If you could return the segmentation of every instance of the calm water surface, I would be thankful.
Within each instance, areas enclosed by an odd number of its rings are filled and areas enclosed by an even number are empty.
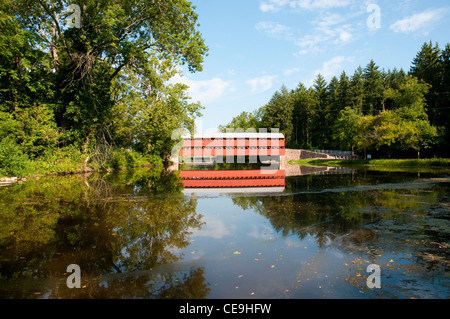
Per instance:
[[[450,175],[445,173],[385,172],[344,170],[330,174],[314,174],[286,177],[284,188],[238,190],[234,193],[216,189],[196,190],[184,189],[174,174],[139,170],[128,172],[29,179],[22,183],[0,188],[0,298],[353,298],[450,298]],[[378,264],[381,269],[381,289],[369,289],[366,284],[369,264]],[[81,288],[68,289],[66,282],[69,275],[66,270],[71,263],[81,267]]]

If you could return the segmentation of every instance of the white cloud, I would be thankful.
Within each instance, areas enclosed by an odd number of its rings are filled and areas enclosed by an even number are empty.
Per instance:
[[[350,0],[300,0],[296,1],[291,2],[295,2],[295,6],[306,9],[310,10],[315,9],[326,9],[340,7],[344,7],[348,6],[351,2]]]
[[[193,80],[178,74],[169,81],[172,83],[181,83],[186,85],[189,87],[188,92],[193,101],[199,101],[202,103],[206,103],[211,102],[219,98],[224,95],[227,90],[232,90],[232,86],[231,82],[224,81],[220,78],[215,78],[208,80]]]
[[[347,31],[343,31],[341,32],[340,32],[339,36],[339,40],[344,43],[351,41],[353,37],[352,34]]]
[[[202,229],[198,231],[194,234],[199,237],[210,237],[215,239],[219,239],[223,238],[223,237],[231,234],[230,230],[228,229],[227,228],[223,221],[219,220],[216,216],[212,216],[208,217],[204,217],[206,226],[201,228]]]
[[[268,0],[261,3],[260,6],[260,10],[264,12],[276,12],[287,6],[292,9],[303,9],[307,10],[322,9],[327,9],[341,7],[345,7],[349,5],[353,0]]]
[[[257,94],[261,93],[268,90],[273,86],[273,82],[276,78],[276,76],[271,76],[265,75],[267,76],[256,77],[246,81],[246,84],[250,85],[252,93]]]
[[[324,34],[317,33],[315,34],[308,34],[306,35],[302,38],[296,41],[296,44],[302,48],[297,54],[303,54],[319,52],[323,51],[324,50],[318,47],[320,43],[328,41],[330,37]]]
[[[289,27],[276,22],[264,21],[256,24],[255,28],[260,31],[264,32],[267,35],[273,38],[280,39],[288,39],[292,38],[292,33],[290,28]]]
[[[409,17],[397,21],[390,26],[390,29],[395,32],[402,33],[407,33],[419,31],[422,31],[422,33],[427,34],[430,28],[437,22],[444,17],[448,10],[444,8],[438,9],[428,9],[421,13],[415,14]]]
[[[315,80],[320,73],[328,82],[334,76],[338,76],[342,71],[344,62],[348,61],[352,59],[351,57],[340,56],[336,56],[329,60],[324,62],[321,68],[314,71],[313,74],[313,78],[306,82],[305,84],[308,86],[312,86]]]
[[[283,71],[283,75],[288,76],[289,76],[300,71],[300,68],[295,67],[290,69],[286,69]]]
[[[315,75],[316,77],[319,73],[327,79],[329,79],[335,75],[342,71],[342,63],[347,59],[343,56],[337,56],[328,61],[324,62],[322,68],[319,70],[315,71]]]
[[[349,18],[342,15],[334,13],[327,13],[312,21],[314,27],[312,32],[303,36],[302,38],[296,40],[296,44],[302,49],[296,53],[297,55],[314,53],[323,51],[325,46],[331,43],[336,44],[345,44],[350,42],[354,39],[353,32],[353,28],[348,24],[342,24]]]
[[[270,1],[262,2],[260,5],[260,10],[264,12],[275,12],[280,10],[280,8],[292,1],[286,0],[268,0]]]
[[[340,14],[332,13],[326,13],[326,14],[317,19],[315,19],[313,23],[317,25],[320,28],[328,28],[334,25],[341,23],[345,21],[345,17]]]

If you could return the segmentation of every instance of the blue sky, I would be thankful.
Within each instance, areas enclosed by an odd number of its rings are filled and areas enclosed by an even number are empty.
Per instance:
[[[220,124],[227,124],[235,116],[244,111],[252,111],[267,103],[273,94],[284,85],[289,89],[294,89],[300,81],[309,88],[319,72],[328,80],[345,70],[350,77],[358,66],[365,67],[372,58],[381,69],[401,68],[408,71],[414,58],[425,41],[438,42],[442,49],[450,40],[450,2],[446,0],[389,0],[222,0],[192,0],[199,15],[200,30],[209,48],[209,55],[205,58],[204,71],[192,74],[183,68],[183,76],[175,79],[190,86],[189,92],[194,101],[200,101],[205,108],[198,126],[199,131],[208,132],[215,130]]]

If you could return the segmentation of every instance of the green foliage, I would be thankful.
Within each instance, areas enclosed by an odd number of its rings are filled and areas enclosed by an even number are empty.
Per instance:
[[[355,147],[360,132],[359,128],[360,118],[360,114],[355,109],[350,107],[346,107],[345,109],[340,112],[339,116],[334,125],[333,129],[336,142],[340,149],[351,149]]]
[[[344,71],[339,77],[333,77],[328,84],[322,75],[318,74],[311,87],[307,88],[301,82],[295,89],[288,91],[284,85],[280,91],[275,93],[267,104],[253,113],[244,112],[234,118],[228,125],[219,127],[223,132],[226,127],[247,127],[250,123],[256,128],[278,128],[285,135],[287,147],[311,149],[324,149],[355,150],[366,155],[368,151],[381,157],[406,154],[413,149],[419,157],[423,149],[432,149],[433,154],[445,154],[450,148],[450,115],[443,110],[449,105],[450,88],[445,80],[450,78],[450,43],[443,51],[430,43],[423,46],[422,50],[415,59],[409,75],[401,69],[381,70],[372,59],[365,68],[358,67],[350,78]]]
[[[220,131],[225,133],[229,129],[241,129],[245,131],[250,130],[248,129],[253,129],[257,130],[261,124],[260,125],[261,120],[261,116],[263,112],[261,108],[252,112],[247,112],[245,111],[240,114],[232,119],[230,123],[226,125],[220,125],[219,128]]]
[[[18,144],[12,139],[8,137],[9,138],[3,138],[0,142],[0,176],[20,176],[24,175],[27,170],[28,161],[29,161],[28,157],[22,151]]]
[[[293,126],[292,122],[293,116],[293,101],[290,93],[284,85],[280,91],[275,93],[272,97],[268,104],[264,106],[262,111],[263,113],[261,121],[260,127],[267,128],[269,132],[272,128],[279,129],[280,132],[284,134],[286,139],[286,143],[289,143],[291,141],[291,137],[293,133]]]
[[[121,149],[114,149],[111,153],[111,157],[108,162],[104,166],[104,168],[122,169],[125,168],[132,168],[144,166],[150,166],[156,169],[160,169],[164,166],[161,158],[157,156],[147,155],[131,150]]]
[[[32,157],[38,157],[46,151],[55,149],[59,138],[59,133],[54,120],[52,111],[48,109],[45,105],[35,105],[34,107],[19,109],[14,113],[17,122],[20,123],[16,133],[16,137],[21,145],[23,150]]]
[[[155,156],[161,158],[167,164],[170,152],[175,142],[171,140],[172,131],[178,128],[192,130],[195,117],[200,116],[201,104],[190,102],[186,92],[188,87],[181,84],[172,84],[168,81],[176,74],[179,66],[186,65],[190,72],[202,71],[203,59],[208,50],[201,35],[197,30],[197,16],[191,3],[184,0],[142,0],[130,2],[125,0],[103,1],[98,0],[49,2],[45,1],[5,0],[0,3],[0,139],[11,138],[14,142],[15,154],[23,154],[32,159],[31,169],[38,172],[71,171],[75,169],[88,169],[87,164],[97,168],[138,166],[155,162]],[[65,13],[69,4],[77,4],[81,8],[81,28],[72,28],[67,25]],[[113,151],[121,148],[132,150],[128,152]]]
[[[392,159],[350,160],[307,159],[306,160],[290,161],[291,164],[308,165],[316,165],[344,167],[353,166],[377,166],[413,168],[450,168],[450,159],[432,158],[434,159],[419,159],[415,160],[411,159]]]

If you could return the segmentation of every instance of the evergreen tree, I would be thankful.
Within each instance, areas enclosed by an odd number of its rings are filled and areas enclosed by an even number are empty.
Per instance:
[[[447,43],[441,54],[441,60],[443,76],[439,94],[439,106],[442,113],[442,126],[444,130],[443,140],[445,141],[441,148],[442,152],[440,153],[444,156],[450,156],[450,43]]]
[[[277,129],[284,134],[285,138],[286,144],[289,145],[291,141],[293,133],[293,111],[294,105],[293,100],[291,94],[283,84],[280,91],[275,93],[274,94],[269,102],[264,106],[263,110],[264,114],[261,120],[261,127],[265,128],[269,131],[273,128]]]
[[[421,49],[417,54],[412,63],[410,74],[431,85],[431,88],[429,92],[426,96],[428,107],[428,113],[430,117],[430,121],[434,124],[438,125],[442,124],[442,111],[440,108],[438,96],[442,81],[442,73],[441,52],[437,43],[434,46],[431,41],[428,43],[424,43]]]
[[[330,144],[329,128],[326,124],[330,123],[329,100],[329,95],[327,83],[324,77],[320,74],[318,74],[313,84],[312,88],[312,107],[314,111],[312,122],[311,138],[311,142],[314,147],[319,148],[325,148]]]
[[[350,97],[351,105],[351,106],[361,114],[363,114],[363,105],[365,98],[364,84],[363,75],[363,69],[359,66],[355,71],[351,79],[350,91],[351,99]]]
[[[297,87],[292,91],[293,105],[293,138],[292,140],[293,144],[298,146],[302,148],[311,148],[310,134],[311,136],[311,128],[313,116],[312,103],[312,96],[311,91],[306,88],[302,83],[299,83]]]
[[[378,67],[372,59],[364,70],[363,76],[364,84],[364,95],[365,97],[363,105],[363,114],[375,115],[383,110],[383,99],[384,85],[383,81],[382,74]]]

